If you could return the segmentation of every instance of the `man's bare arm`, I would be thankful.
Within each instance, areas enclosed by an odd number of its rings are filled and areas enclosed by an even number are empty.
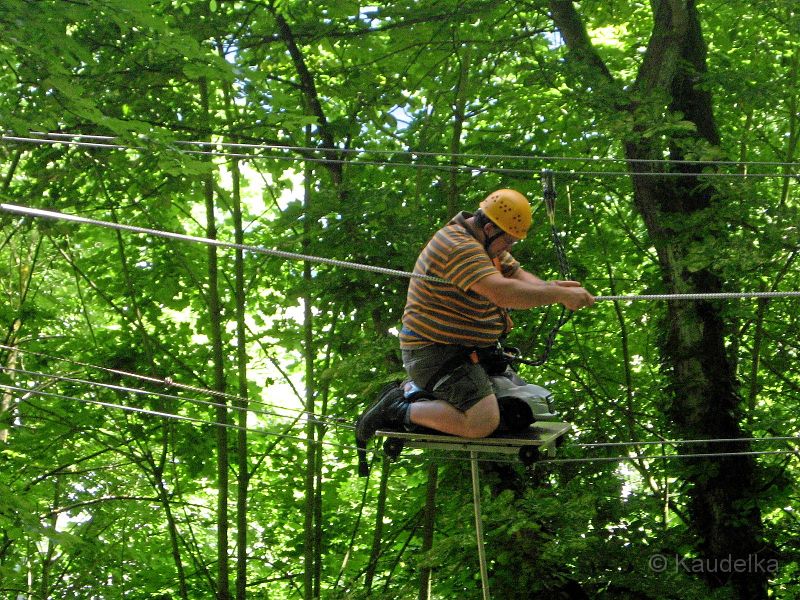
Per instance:
[[[594,304],[594,297],[577,282],[569,281],[545,282],[529,273],[523,271],[520,276],[504,277],[499,273],[493,273],[479,280],[470,289],[483,296],[499,307],[513,309],[524,309],[559,303],[563,305],[570,310],[575,310]]]

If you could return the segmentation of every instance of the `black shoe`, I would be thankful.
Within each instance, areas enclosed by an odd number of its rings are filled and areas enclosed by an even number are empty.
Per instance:
[[[356,436],[358,440],[366,441],[373,437],[376,431],[382,429],[389,429],[402,430],[405,424],[408,411],[411,403],[404,396],[403,390],[396,382],[388,385],[380,392],[378,400],[359,417],[356,424]]]
[[[398,382],[386,386],[379,395],[379,399],[359,417],[356,423],[356,443],[359,460],[359,475],[364,476],[368,475],[369,469],[366,460],[366,445],[369,439],[373,437],[376,431],[383,429],[404,429],[408,412],[411,403],[405,399],[403,391]]]

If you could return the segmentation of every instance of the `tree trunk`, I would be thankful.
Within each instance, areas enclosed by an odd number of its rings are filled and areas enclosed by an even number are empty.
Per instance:
[[[665,144],[676,161],[684,158],[684,148],[690,143],[720,144],[710,94],[696,85],[706,70],[706,50],[694,1],[660,0],[654,2],[654,27],[634,88],[636,101],[617,105],[634,116],[634,131],[624,143],[625,157],[632,160],[662,160]],[[676,301],[668,303],[664,334],[664,361],[672,383],[671,400],[666,412],[678,437],[693,439],[741,438],[742,401],[737,392],[734,370],[725,348],[725,325],[719,304],[710,302]],[[688,461],[681,466],[690,519],[702,557],[713,565],[724,559],[764,560],[761,515],[754,500],[755,465],[751,456],[716,456]],[[715,189],[695,176],[657,176],[638,174],[652,171],[654,163],[631,162],[634,202],[645,223],[658,256],[663,283],[668,293],[721,292],[722,282],[710,267],[689,270],[685,261],[693,244],[705,238],[688,217],[712,209]],[[592,67],[593,86],[600,80],[620,98],[620,89],[594,49],[572,2],[553,0],[553,16],[575,58]],[[766,598],[767,572],[732,573],[710,568],[703,575],[712,587],[731,583],[740,598]],[[666,139],[644,133],[653,126],[652,120],[639,115],[637,109],[648,102],[650,116],[658,102],[664,102],[660,112],[678,113],[696,126],[696,132],[666,134]],[[690,450],[699,454],[749,450],[747,442],[693,445]],[[702,165],[677,165],[676,169],[688,173],[702,170]]]
[[[451,155],[447,199],[447,219],[456,214],[459,204],[458,167],[459,159],[456,155],[461,152],[461,138],[465,119],[469,85],[469,75],[472,55],[471,48],[467,45],[464,50],[463,55],[459,57],[459,72],[454,95],[453,112],[453,125],[449,150]]]
[[[237,245],[234,256],[234,281],[236,333],[237,397],[234,403],[236,411],[237,435],[236,450],[237,469],[236,516],[236,535],[235,594],[236,600],[245,600],[247,592],[248,517],[248,491],[251,475],[249,463],[247,421],[249,404],[248,387],[248,365],[246,311],[246,298],[244,264],[244,251],[240,248],[244,243],[244,231],[242,209],[240,162],[238,158],[232,158],[230,162],[232,185],[231,201],[234,230],[234,240]],[[223,91],[226,118],[229,130],[234,131],[237,127],[236,108],[232,100],[232,90],[226,87]],[[224,59],[224,44],[218,43],[219,56]]]
[[[2,342],[7,348],[7,353],[3,361],[9,377],[13,377],[19,358],[18,354],[17,343],[23,323],[23,316],[34,273],[37,268],[37,264],[42,244],[42,238],[37,236],[36,245],[27,262],[21,256],[19,268],[19,283],[17,312]],[[9,429],[13,422],[14,394],[9,390],[4,390],[0,396],[0,442],[8,442]]]
[[[384,516],[385,512],[388,482],[391,466],[390,460],[384,459],[382,465],[378,502],[376,510],[375,523],[371,552],[365,576],[365,589],[368,596],[372,593],[372,586],[377,569],[377,565],[380,555]]]
[[[795,161],[796,152],[800,138],[800,109],[798,98],[797,84],[800,77],[800,49],[795,48],[792,56],[787,91],[789,95],[788,106],[789,123],[785,154],[783,159],[787,164]],[[792,165],[783,165],[783,171],[786,176],[783,180],[780,198],[780,205],[785,206],[788,200],[792,178],[788,176],[792,171]]]
[[[246,344],[244,258],[242,249],[237,248],[235,255],[235,286],[236,318],[238,397],[236,401],[238,430],[237,435],[237,495],[236,518],[237,525],[236,590],[236,600],[245,600],[247,583],[248,495],[249,477],[247,421],[248,409],[248,392],[247,371],[248,357]],[[232,199],[235,243],[241,246],[244,242],[240,186],[240,174],[238,160],[233,160],[231,166],[233,185]]]
[[[438,481],[438,465],[435,461],[431,460],[428,466],[428,481],[426,491],[426,501],[423,526],[423,541],[421,550],[423,555],[430,551],[433,546],[435,523],[435,515],[436,511],[435,498]],[[431,588],[431,567],[425,566],[420,569],[419,594],[419,600],[429,600]]]
[[[315,405],[314,368],[316,353],[314,341],[312,304],[315,297],[312,291],[312,276],[311,263],[305,262],[303,276],[305,292],[303,296],[304,308],[305,374],[306,384],[306,437],[307,441],[305,483],[305,513],[304,557],[305,563],[304,586],[304,598],[309,599],[318,596],[320,590],[321,572],[321,541],[317,538],[321,529],[321,512],[318,508],[317,498],[321,498],[321,490],[317,489],[316,474],[321,467],[322,453],[319,439],[315,439],[316,427],[314,420]],[[270,0],[268,8],[275,21],[279,37],[285,44],[298,78],[298,84],[306,114],[316,117],[316,134],[319,138],[327,161],[322,163],[328,173],[340,199],[344,201],[343,180],[343,158],[336,148],[336,142],[319,95],[313,74],[289,24],[274,1]],[[305,176],[303,249],[305,253],[309,249],[312,221],[310,210],[311,180],[313,172],[306,162]],[[311,126],[306,126],[306,146],[311,147],[313,142]]]
[[[315,352],[312,303],[312,264],[306,261],[303,268],[304,295],[303,293],[304,317],[305,398],[306,437],[307,443],[306,454],[305,487],[304,552],[305,563],[304,582],[304,599],[310,600],[316,596],[315,577],[320,559],[316,552],[317,544],[315,538],[316,495],[315,490],[317,463],[319,453],[316,445],[314,369]],[[313,175],[312,169],[306,163],[304,182],[304,212],[306,216],[303,222],[303,252],[307,254],[310,245],[311,179]],[[311,128],[307,125],[306,130],[307,143],[311,138]]]
[[[13,407],[14,394],[8,390],[4,390],[0,396],[0,442],[8,442],[9,430],[13,421],[12,407]],[[6,344],[9,348],[3,362],[9,374],[9,382],[13,381],[12,375],[17,366],[18,352],[14,341],[6,340]],[[17,318],[12,325],[11,333],[15,335],[22,323]]]
[[[271,0],[268,7],[275,20],[279,35],[286,45],[299,79],[298,85],[301,91],[308,113],[317,118],[317,127],[322,146],[326,150],[325,155],[330,162],[322,163],[328,171],[335,187],[340,189],[343,178],[343,172],[342,157],[336,149],[335,140],[321,102],[313,75],[298,45],[293,32],[287,21],[277,9],[275,0]]]
[[[222,340],[221,305],[218,284],[219,275],[218,271],[217,250],[215,246],[208,245],[208,288],[209,336],[211,344],[213,368],[213,389],[221,393],[214,399],[218,406],[216,410],[218,499],[217,508],[217,594],[218,600],[226,600],[230,599],[228,553],[228,530],[229,458],[227,438],[228,417],[225,397],[222,394],[225,390],[224,356]],[[209,173],[205,175],[203,180],[206,211],[206,238],[217,239],[215,212],[213,176]],[[207,122],[210,118],[209,93],[208,84],[205,79],[200,79],[201,112]]]
[[[39,597],[48,599],[51,595],[51,573],[56,557],[56,550],[57,544],[51,539],[45,539],[46,549],[42,558],[42,566],[39,584]],[[53,495],[52,512],[48,519],[48,527],[53,532],[57,531],[57,525],[58,515],[56,511],[61,501],[63,480],[60,474],[55,477],[53,484],[54,490]]]
[[[737,391],[734,369],[725,347],[725,325],[719,303],[705,302],[672,302],[668,305],[664,352],[674,386],[672,403],[667,411],[679,435],[686,438],[733,439],[742,437],[742,400]],[[731,557],[747,560],[764,553],[760,512],[752,497],[755,484],[755,463],[751,456],[720,456],[693,460],[685,465],[690,515],[703,555],[715,562]],[[723,291],[720,279],[709,267],[689,272],[685,260],[689,244],[699,240],[696,233],[682,227],[692,221],[683,217],[710,209],[714,200],[715,189],[693,176],[665,178],[634,176],[635,201],[650,230],[660,261],[663,281],[669,293]],[[696,125],[698,138],[716,147],[720,143],[710,94],[696,86],[697,78],[706,72],[706,50],[694,2],[688,2],[686,39],[682,45],[679,66],[673,80],[671,109]],[[706,577],[712,585],[726,584],[729,577],[741,598],[766,598],[767,571],[748,573],[707,573]],[[708,453],[750,450],[749,443],[694,445],[693,452]],[[651,158],[654,150],[642,144],[627,143],[626,158]],[[680,160],[685,158],[679,144],[671,143],[671,159]],[[699,172],[698,165],[678,165],[678,170]],[[671,218],[677,212],[682,218]]]
[[[179,592],[181,600],[188,600],[188,592],[185,571],[182,561],[180,549],[180,541],[177,522],[172,511],[170,496],[163,479],[164,467],[163,460],[161,464],[153,469],[154,475],[154,483],[156,487],[160,503],[163,507],[170,539],[170,545],[172,556],[178,576]],[[165,438],[164,443],[168,443]]]

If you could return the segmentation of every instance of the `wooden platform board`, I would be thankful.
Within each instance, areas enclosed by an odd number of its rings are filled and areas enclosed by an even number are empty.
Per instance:
[[[386,444],[397,443],[397,454],[402,447],[440,449],[454,451],[508,454],[519,454],[524,463],[531,462],[540,454],[545,454],[550,457],[554,456],[558,441],[572,429],[572,424],[563,422],[535,422],[526,432],[511,434],[499,434],[484,438],[466,438],[437,433],[422,433],[380,430],[376,432],[376,436],[388,438]],[[528,461],[525,457],[533,459]]]

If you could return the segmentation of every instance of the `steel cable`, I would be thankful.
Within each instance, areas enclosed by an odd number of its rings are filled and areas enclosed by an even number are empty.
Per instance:
[[[0,389],[19,392],[26,395],[67,400],[114,409],[188,422],[195,424],[221,427],[237,430],[243,430],[265,436],[355,451],[355,447],[332,442],[320,441],[256,429],[244,428],[234,424],[216,422],[165,412],[82,398],[0,383]],[[539,459],[533,464],[567,464],[617,462],[641,460],[655,460],[713,458],[736,456],[800,455],[797,450],[782,450],[750,451],[741,451],[709,452],[682,454],[656,454],[639,456],[623,455],[611,457],[591,457],[569,458]],[[695,440],[686,440],[687,443],[721,441],[745,442],[749,440],[743,439]],[[516,463],[518,461],[494,459],[478,459],[484,462]],[[797,440],[796,437],[773,438],[777,441]],[[750,441],[774,441],[770,438],[751,438]],[[648,442],[624,442],[625,445],[643,444]],[[470,460],[456,457],[444,457],[450,460]],[[618,445],[623,443],[610,443],[608,445]],[[598,443],[591,447],[600,447]],[[649,443],[660,443],[658,440]],[[675,444],[681,440],[673,440]]]
[[[565,162],[637,164],[698,165],[727,166],[767,166],[800,167],[800,162],[790,161],[750,161],[683,159],[636,159],[592,156],[580,156],[568,157],[562,156],[479,153],[461,153],[445,151],[444,152],[390,149],[327,148],[316,146],[302,146],[287,144],[226,142],[220,141],[196,140],[176,140],[172,144],[205,147],[240,148],[255,150],[277,150],[299,152],[319,152],[324,153],[394,155],[451,159],[518,160],[552,163]],[[41,141],[78,140],[82,139],[97,140],[106,147],[125,149],[145,149],[145,147],[133,147],[117,144],[115,136],[75,133],[30,131],[27,135],[39,137],[31,137],[3,134],[0,138],[14,141],[35,143]]]
[[[4,203],[0,203],[0,210],[19,215],[58,220],[148,235],[163,238],[197,243],[258,254],[268,255],[289,260],[305,261],[405,278],[416,278],[443,283],[442,279],[419,273],[411,273],[394,269],[272,249],[244,244],[240,244],[201,237],[99,220],[61,212],[44,210]],[[595,296],[595,301],[688,300],[714,300],[727,299],[800,297],[800,291],[772,291],[768,292],[725,292],[703,293]]]
[[[83,398],[12,385],[0,383],[0,389],[38,397],[51,398],[76,402],[129,412],[170,419],[196,424],[242,431],[280,439],[286,439],[308,444],[327,446],[356,451],[356,447],[332,442],[316,440],[285,434],[281,434],[259,429],[244,427],[231,423],[225,423],[213,421],[167,412],[107,402],[98,400]]]
[[[354,428],[350,420],[334,416],[320,416],[301,409],[295,409],[256,400],[241,397],[223,392],[176,382],[173,378],[169,377],[163,379],[128,371],[124,371],[105,367],[50,354],[10,346],[0,343],[0,349],[22,353],[62,362],[111,374],[134,379],[166,387],[170,387],[199,394],[226,399],[236,402],[242,402],[284,410],[295,414],[291,416],[252,409],[248,409],[249,412],[268,414],[286,418],[292,418],[306,416],[321,424],[329,424],[335,427]],[[154,392],[140,388],[132,388],[125,385],[126,389],[135,393],[142,393],[195,402],[217,407],[226,407],[236,410],[243,410],[234,404],[210,403],[206,401]],[[53,378],[63,378],[63,376],[56,374],[43,374]],[[109,386],[107,384],[85,381],[83,382],[103,386]],[[0,365],[0,369],[9,370],[9,368]]]
[[[260,154],[198,150],[184,150],[176,147],[177,152],[189,155],[209,156],[247,160],[281,160],[293,162],[310,162],[314,163],[363,166],[398,167],[456,172],[460,171],[514,175],[532,175],[535,171],[530,169],[499,167],[487,167],[480,165],[429,164],[425,163],[377,161],[371,160],[350,160],[341,158],[267,155]],[[799,173],[731,173],[709,172],[655,171],[607,171],[559,170],[552,173],[565,177],[578,178],[583,176],[596,177],[624,177],[639,176],[662,177],[721,177],[744,178],[799,178]],[[143,151],[145,147],[127,146],[119,143],[83,142],[65,139],[31,138],[21,136],[1,135],[0,140],[15,143],[62,145],[80,147]],[[530,157],[507,155],[466,155],[471,157],[493,160],[505,156],[509,159],[532,160],[551,160],[559,157]],[[743,164],[732,161],[702,161],[686,161],[692,164],[706,165],[721,164]],[[176,145],[221,145],[214,142],[175,142]],[[303,147],[289,146],[266,146],[267,148],[283,150],[301,150]],[[337,153],[340,149],[332,148],[314,148],[309,150],[325,153]],[[755,163],[759,164],[773,164],[796,167],[797,163]],[[634,162],[626,159],[611,159],[615,161]],[[591,161],[591,158],[580,159],[576,158],[571,160]],[[659,162],[643,159],[644,163]],[[402,151],[414,155],[414,151]]]
[[[298,418],[304,411],[299,415],[287,415],[255,408],[239,406],[235,404],[228,404],[203,400],[184,396],[180,396],[133,387],[81,379],[54,373],[47,373],[7,367],[0,364],[0,372],[13,373],[51,380],[102,388],[113,391],[150,396],[167,400],[174,400],[182,403],[226,409],[232,411],[236,411],[265,416],[273,416],[283,418]],[[306,421],[317,424],[326,425],[331,423],[314,416]],[[284,409],[295,413],[296,409]],[[333,425],[342,425],[337,420]]]

